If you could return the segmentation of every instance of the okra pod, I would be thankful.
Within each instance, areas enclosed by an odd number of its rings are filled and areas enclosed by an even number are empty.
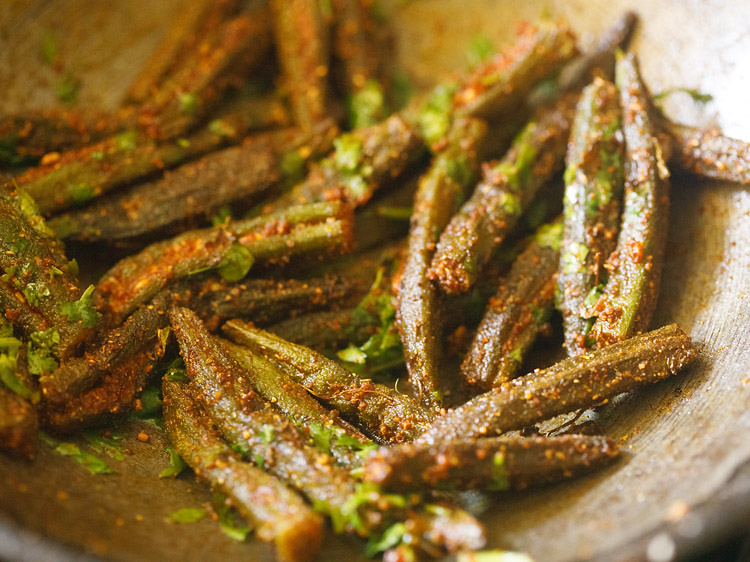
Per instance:
[[[171,295],[165,291],[133,313],[122,327],[106,333],[101,343],[82,356],[64,361],[59,369],[40,380],[43,394],[51,398],[45,401],[43,418],[48,427],[61,432],[101,423],[109,420],[118,415],[140,407],[139,396],[153,374],[155,366],[165,352],[168,322],[166,312],[171,302]]]
[[[342,204],[331,202],[290,208],[275,214],[248,220],[229,222],[218,227],[200,230],[188,231],[174,238],[152,244],[139,253],[121,260],[101,278],[97,286],[97,308],[110,316],[115,323],[120,321],[139,304],[145,302],[169,283],[202,271],[215,268],[228,280],[238,280],[244,277],[254,262],[259,260],[279,264],[292,257],[306,254],[319,255],[348,249],[351,244],[351,211]]]
[[[669,141],[672,156],[669,162],[674,162],[682,168],[701,176],[743,184],[750,184],[750,143],[724,136],[719,130],[705,130],[688,126],[667,122],[662,125],[669,134]]]
[[[186,164],[154,181],[141,184],[123,193],[99,200],[81,210],[73,211],[51,218],[50,225],[60,237],[91,242],[102,241],[124,243],[136,241],[154,235],[172,231],[177,227],[188,225],[199,226],[223,207],[235,203],[246,204],[266,194],[283,176],[282,164],[286,155],[297,154],[304,148],[305,157],[298,164],[304,167],[306,159],[322,155],[331,148],[331,135],[327,132],[335,127],[332,122],[327,122],[312,135],[290,130],[262,133],[246,139],[241,146],[228,148],[208,155],[195,162]]]
[[[600,436],[563,435],[554,437],[508,438],[501,437],[456,441],[446,441],[431,445],[410,443],[381,448],[369,456],[364,466],[364,480],[378,484],[386,490],[404,492],[430,490],[489,490],[494,491],[517,490],[554,482],[595,470],[609,463],[618,456],[618,448],[610,439]]]
[[[452,128],[445,148],[435,156],[429,169],[421,179],[417,190],[398,296],[397,317],[406,362],[412,383],[422,404],[430,410],[440,410],[444,392],[451,390],[442,379],[440,368],[442,341],[441,300],[436,288],[427,277],[435,245],[439,235],[462,200],[477,173],[479,154],[486,132],[486,125],[477,119],[457,120]]]
[[[35,406],[27,400],[0,385],[0,450],[21,457],[32,458],[36,448],[38,429],[38,418]]]
[[[245,378],[235,384],[245,383],[246,390],[251,388],[264,400],[274,405],[304,433],[308,433],[315,444],[326,453],[331,455],[341,465],[348,468],[361,466],[363,458],[356,453],[376,446],[358,430],[343,420],[334,412],[328,410],[312,397],[302,385],[295,381],[273,363],[248,348],[234,344],[225,340],[218,340],[225,350],[244,370]]]
[[[636,59],[633,55],[619,54],[616,65],[616,81],[623,113],[623,131],[625,139],[625,191],[622,221],[616,247],[605,266],[610,275],[601,295],[589,314],[597,317],[590,331],[591,338],[600,346],[621,340],[648,329],[656,304],[658,294],[668,229],[669,197],[669,173],[664,162],[654,124],[648,112],[649,104],[648,93],[640,77]]]
[[[579,90],[590,84],[597,75],[611,81],[614,79],[615,54],[618,49],[626,50],[638,22],[638,15],[631,11],[626,11],[608,28],[599,36],[596,44],[591,51],[583,53],[578,59],[572,61],[569,66],[563,72],[560,82],[561,89],[567,91]]]
[[[308,130],[328,115],[328,106],[329,36],[328,23],[323,13],[323,9],[319,0],[270,0],[275,43],[282,70],[283,87],[289,92],[295,124],[304,130]]]
[[[669,377],[696,359],[697,352],[690,339],[675,323],[652,331],[641,334],[586,354],[570,357],[546,369],[539,370],[507,382],[477,397],[437,418],[431,427],[418,438],[417,442],[429,444],[487,436],[525,427],[556,415],[608,402],[614,396]]]
[[[513,264],[507,276],[500,281],[499,289],[490,303],[475,334],[461,367],[463,378],[472,388],[485,391],[513,378],[517,374],[526,353],[535,340],[538,333],[546,324],[554,306],[554,298],[562,232],[562,224],[558,222],[540,229],[534,239]]]
[[[161,337],[165,338],[168,334],[166,313],[173,297],[168,291],[162,291],[147,304],[139,307],[120,325],[108,330],[86,348],[81,356],[68,358],[62,362],[59,368],[40,377],[40,385],[46,401],[52,404],[62,404],[71,398],[82,395],[109,374],[113,375],[122,363],[128,362],[137,355],[150,353]],[[160,356],[167,341],[162,341]]]
[[[470,116],[490,119],[501,116],[505,112],[520,104],[539,82],[552,75],[577,54],[575,38],[565,22],[544,22],[537,26],[529,24],[522,27],[515,43],[507,52],[497,54],[488,62],[479,66],[461,85],[454,96],[454,110],[457,116]]]
[[[295,344],[311,348],[319,352],[333,351],[348,344],[361,345],[376,332],[379,326],[379,321],[371,317],[366,317],[358,313],[356,307],[347,309],[316,312],[285,320],[268,327],[268,331]]]
[[[212,488],[226,495],[237,510],[253,524],[260,539],[274,542],[277,557],[281,560],[295,562],[314,559],[322,541],[324,531],[322,517],[305,504],[304,500],[274,477],[249,463],[242,461],[239,454],[223,441],[203,410],[188,393],[188,385],[166,380],[162,383],[165,429],[176,451],[197,474],[211,484]]]
[[[399,393],[392,388],[359,377],[338,364],[311,350],[289,342],[237,320],[232,320],[223,326],[224,333],[234,342],[264,354],[269,359],[275,362],[297,382],[330,407],[337,409],[346,420],[361,428],[370,436],[383,442],[398,442],[412,439],[424,430],[432,419],[432,415],[407,396]]]
[[[268,123],[274,124],[278,121],[277,112],[270,113],[268,100],[243,97],[234,100],[207,125],[186,138],[158,144],[146,137],[133,131],[128,131],[81,149],[69,151],[35,168],[30,169],[14,179],[17,185],[28,192],[37,203],[42,213],[46,215],[84,204],[112,190],[139,180],[149,179],[156,174],[226,145],[239,143],[250,130],[264,127]]]
[[[367,290],[368,284],[359,279],[332,275],[301,280],[291,279],[251,279],[235,282],[231,282],[215,277],[203,280],[190,280],[176,286],[173,291],[179,294],[186,305],[193,309],[210,328],[214,328],[224,321],[234,318],[245,318],[258,325],[265,325],[301,314],[338,306],[354,305]]]
[[[360,206],[367,202],[377,190],[384,189],[424,155],[424,142],[414,128],[397,114],[368,128],[342,134],[334,140],[335,151],[318,166],[312,168],[305,180],[270,205],[265,210],[278,210],[290,206],[337,199],[345,201],[354,206]]]
[[[128,102],[138,104],[145,101],[158,90],[159,84],[178,68],[184,54],[196,48],[202,36],[212,34],[216,29],[236,7],[237,0],[194,0],[180,9],[163,38],[128,89],[126,98]]]
[[[356,493],[356,486],[348,471],[335,465],[331,457],[308,443],[308,438],[282,416],[268,408],[265,401],[254,391],[246,389],[242,383],[243,370],[207,333],[196,316],[186,308],[170,310],[170,320],[174,328],[188,374],[201,402],[227,440],[255,458],[256,462],[273,475],[300,491],[320,510],[328,514],[345,514],[347,500]],[[342,520],[337,530],[353,530],[348,520]],[[369,534],[370,524],[368,520],[361,528],[364,534]]]
[[[81,292],[76,279],[67,272],[68,264],[58,261],[61,252],[55,241],[42,233],[40,224],[31,223],[32,216],[22,212],[14,201],[5,197],[0,197],[0,268],[4,286],[21,302],[20,309],[24,302],[33,310],[10,319],[25,335],[51,351],[58,359],[70,356],[90,334],[97,321],[97,316],[90,305],[91,291]],[[46,321],[40,324],[26,322],[42,319]],[[7,293],[3,300],[9,299]]]
[[[124,122],[118,115],[70,110],[45,110],[19,115],[8,115],[0,119],[0,164],[14,165],[25,164],[35,161],[50,153],[56,153],[81,147],[113,134],[125,126]]]
[[[451,219],[441,236],[429,272],[430,278],[436,281],[444,292],[455,293],[467,291],[476,280],[496,247],[513,228],[540,188],[563,166],[570,129],[574,115],[577,95],[571,94],[562,97],[553,107],[543,106],[519,134],[502,160],[484,165],[483,178],[469,199]]]
[[[334,19],[332,48],[333,54],[340,63],[332,68],[340,70],[338,80],[347,96],[349,124],[352,129],[370,126],[385,118],[385,92],[381,83],[385,70],[388,47],[382,30],[385,26],[380,25],[373,13],[373,4],[368,0],[334,0],[332,4]]]
[[[595,302],[606,280],[604,265],[617,243],[623,185],[623,139],[620,127],[621,115],[617,88],[610,82],[598,78],[585,89],[579,102],[568,148],[567,164],[565,172],[564,225],[558,282],[559,306],[563,316],[566,350],[571,356],[586,351],[586,338],[593,322],[584,311],[587,301]]]
[[[183,134],[205,117],[221,99],[225,90],[234,83],[242,83],[247,71],[264,60],[271,47],[271,36],[268,24],[269,13],[264,2],[253,3],[252,13],[244,14],[222,24],[217,31],[193,52],[170,80],[142,105],[138,117],[138,125],[149,137],[162,140],[171,139]]]

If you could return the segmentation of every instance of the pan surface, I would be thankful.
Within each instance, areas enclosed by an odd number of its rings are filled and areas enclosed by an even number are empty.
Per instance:
[[[538,561],[558,562],[581,559],[666,562],[704,548],[750,525],[750,292],[750,189],[675,175],[672,182],[672,216],[664,278],[655,325],[677,321],[701,347],[701,360],[681,376],[618,400],[597,414],[597,425],[623,446],[623,459],[603,472],[560,486],[497,498],[483,517],[488,529],[489,547],[526,551]],[[507,44],[518,21],[548,14],[566,16],[585,42],[607,26],[626,8],[637,9],[643,20],[632,47],[640,54],[645,80],[655,93],[678,86],[713,94],[713,101],[702,108],[682,93],[669,97],[666,108],[672,117],[683,122],[721,125],[728,135],[750,140],[750,106],[745,99],[750,87],[750,3],[743,0],[572,0],[568,2],[491,0],[414,0],[393,3],[398,60],[418,87],[426,87],[465,65],[466,46],[478,33],[492,38],[496,48]],[[149,422],[130,422],[126,460],[110,462],[116,474],[91,476],[83,468],[43,447],[32,464],[0,456],[0,560],[87,560],[91,557],[118,560],[273,560],[271,547],[254,540],[241,544],[226,538],[211,519],[180,525],[164,521],[176,509],[199,506],[210,500],[210,492],[190,475],[173,480],[157,478],[168,461],[163,433]],[[11,1],[0,4],[0,98],[6,111],[55,105],[55,72],[40,62],[39,49],[45,32],[55,32],[63,59],[82,78],[79,104],[112,109],[163,32],[163,24],[181,7],[179,2],[81,0]],[[362,560],[361,545],[352,539],[330,536],[320,560]],[[151,436],[147,444],[134,439],[141,429]]]

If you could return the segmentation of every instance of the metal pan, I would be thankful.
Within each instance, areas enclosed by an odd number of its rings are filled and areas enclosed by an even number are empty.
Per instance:
[[[672,219],[657,325],[676,320],[702,348],[702,359],[684,375],[619,400],[598,413],[598,424],[624,447],[623,460],[592,477],[538,491],[498,498],[484,516],[492,547],[529,552],[537,561],[600,560],[668,562],[707,548],[731,534],[750,527],[750,287],[750,190],[736,186],[674,176]],[[678,120],[721,124],[727,133],[750,141],[750,106],[745,100],[750,84],[750,3],[743,0],[571,0],[567,2],[491,0],[417,0],[394,3],[399,63],[424,87],[451,71],[462,68],[468,41],[479,33],[492,37],[498,47],[508,41],[517,20],[538,18],[543,13],[566,16],[584,38],[604,28],[625,8],[637,9],[643,20],[633,46],[641,54],[644,76],[654,92],[682,85],[712,94],[715,100],[703,108],[679,94],[669,99],[668,110]],[[166,443],[159,429],[140,421],[131,426],[131,433],[145,429],[151,437],[147,444],[130,437],[125,444],[134,453],[115,465],[116,475],[94,476],[43,448],[33,465],[0,456],[0,558],[20,560],[86,560],[92,557],[119,560],[273,560],[272,548],[256,541],[240,544],[226,538],[209,518],[186,526],[164,522],[167,515],[178,508],[198,506],[209,499],[209,492],[190,476],[167,481],[156,476],[167,463]],[[163,31],[161,26],[181,4],[135,0],[112,3],[102,0],[6,1],[0,7],[0,87],[4,109],[54,105],[54,72],[39,62],[39,47],[44,29],[56,30],[65,60],[72,62],[83,79],[80,103],[112,109]],[[331,536],[320,560],[361,560],[361,547],[352,539]]]

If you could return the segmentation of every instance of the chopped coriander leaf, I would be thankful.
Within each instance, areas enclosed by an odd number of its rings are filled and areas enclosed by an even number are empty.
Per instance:
[[[365,364],[367,356],[365,354],[361,349],[353,344],[351,344],[346,348],[337,352],[337,356],[344,361],[361,365]]]
[[[197,112],[199,105],[199,101],[197,96],[193,93],[180,93],[178,97],[180,108],[182,112],[188,115],[193,115]]]
[[[177,356],[168,366],[164,376],[169,381],[185,383],[189,382],[189,378],[187,374],[185,365],[181,357]]]
[[[29,373],[36,375],[41,375],[45,373],[51,372],[57,369],[58,364],[55,358],[51,356],[50,351],[46,349],[39,349],[33,346],[30,341],[27,348],[27,364]]]
[[[491,38],[486,35],[479,34],[475,36],[470,40],[466,55],[469,66],[474,67],[487,60],[493,53],[495,49]]]
[[[65,303],[60,306],[61,313],[66,316],[69,322],[75,322],[80,320],[85,328],[91,328],[95,326],[100,315],[92,304],[93,293],[95,288],[91,284],[84,292],[78,301]]]
[[[83,451],[76,445],[72,443],[59,441],[42,432],[39,435],[41,441],[48,445],[58,454],[69,457],[76,461],[88,470],[92,474],[109,474],[114,472],[106,463],[97,457],[85,451]]]
[[[385,105],[385,97],[382,86],[377,80],[372,79],[367,81],[363,88],[351,96],[348,104],[350,125],[354,129],[371,126],[379,121],[384,117],[386,112]]]
[[[209,123],[209,130],[213,133],[219,136],[226,137],[231,137],[237,134],[236,130],[230,124],[225,121],[221,119],[215,119]]]
[[[172,513],[166,518],[166,522],[171,522],[184,524],[185,523],[193,523],[198,521],[203,518],[206,514],[205,510],[201,508],[182,508]]]
[[[251,529],[245,524],[237,524],[238,517],[235,516],[234,512],[228,504],[224,495],[220,494],[214,494],[212,504],[213,509],[217,516],[222,530],[228,537],[239,542],[245,541]]]
[[[492,484],[487,488],[493,491],[504,491],[510,488],[505,462],[504,454],[502,452],[498,452],[493,456]]]
[[[123,439],[123,435],[118,433],[111,433],[110,437],[103,436],[100,430],[90,429],[85,431],[83,435],[89,447],[96,452],[100,454],[106,454],[115,460],[120,461],[124,460],[124,455],[120,441]]]
[[[57,38],[51,30],[45,29],[42,34],[40,49],[40,55],[43,62],[50,66],[54,64],[59,54],[59,43]]]
[[[451,111],[453,104],[453,96],[456,89],[455,85],[439,85],[433,91],[419,117],[420,130],[423,136],[430,145],[442,139],[447,135],[451,122]]]
[[[330,452],[331,443],[334,436],[334,432],[333,428],[324,426],[323,424],[316,422],[308,425],[309,435],[316,447],[322,451],[326,452]]]
[[[126,131],[121,133],[116,136],[116,142],[118,150],[125,151],[133,151],[137,149],[138,143],[138,135],[136,131]]]
[[[185,469],[186,465],[182,458],[175,450],[172,446],[167,446],[166,449],[169,455],[169,466],[159,473],[159,477],[162,478],[176,477]]]
[[[56,93],[59,100],[68,104],[74,104],[77,100],[81,85],[79,80],[71,73],[66,73],[59,81],[56,88]]]
[[[228,206],[224,206],[219,209],[215,215],[211,218],[211,222],[213,226],[219,226],[223,225],[229,221],[232,217],[232,208]]]
[[[144,419],[155,419],[160,417],[162,408],[161,392],[159,386],[150,386],[144,389],[140,397],[141,409],[135,412],[134,414],[137,418]]]
[[[405,523],[399,522],[388,527],[379,537],[372,537],[368,542],[365,549],[365,555],[369,557],[374,557],[377,553],[382,552],[396,546],[401,542],[408,531]]]
[[[227,252],[222,258],[217,268],[220,276],[227,281],[231,282],[238,281],[246,276],[254,262],[254,257],[248,249],[240,244],[234,243],[229,248]]]

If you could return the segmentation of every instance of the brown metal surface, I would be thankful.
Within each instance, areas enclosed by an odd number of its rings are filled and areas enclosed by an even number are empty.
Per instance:
[[[705,547],[750,523],[750,265],[750,189],[677,176],[673,178],[672,219],[665,272],[656,324],[677,321],[702,347],[702,360],[681,376],[618,401],[598,413],[598,424],[623,445],[623,460],[590,478],[534,492],[504,496],[484,515],[491,546],[529,552],[538,562],[558,562],[583,559],[666,562]],[[479,33],[493,37],[498,48],[511,38],[515,22],[548,13],[565,15],[585,39],[608,25],[626,6],[637,10],[644,20],[633,44],[641,56],[645,79],[654,92],[680,85],[712,94],[715,100],[702,109],[684,95],[674,95],[667,105],[670,114],[683,121],[717,123],[730,135],[750,140],[750,64],[749,3],[744,0],[571,0],[566,2],[491,0],[417,0],[395,3],[399,61],[422,87],[464,65],[467,42]],[[82,551],[113,560],[272,560],[271,548],[254,540],[242,545],[227,539],[211,519],[183,525],[164,522],[169,513],[183,507],[196,507],[209,499],[209,492],[190,476],[168,481],[157,477],[168,461],[163,437],[156,427],[137,425],[136,430],[146,427],[152,439],[146,444],[130,438],[125,446],[133,451],[123,462],[109,461],[117,474],[92,477],[78,465],[43,448],[33,465],[0,456],[0,558],[78,560]],[[54,105],[55,73],[38,60],[43,30],[54,29],[60,38],[61,56],[84,78],[80,103],[112,109],[157,41],[161,27],[180,4],[145,0],[110,2],[104,0],[8,1],[0,4],[0,98],[5,109]],[[354,540],[331,536],[320,560],[358,560],[363,549]]]

